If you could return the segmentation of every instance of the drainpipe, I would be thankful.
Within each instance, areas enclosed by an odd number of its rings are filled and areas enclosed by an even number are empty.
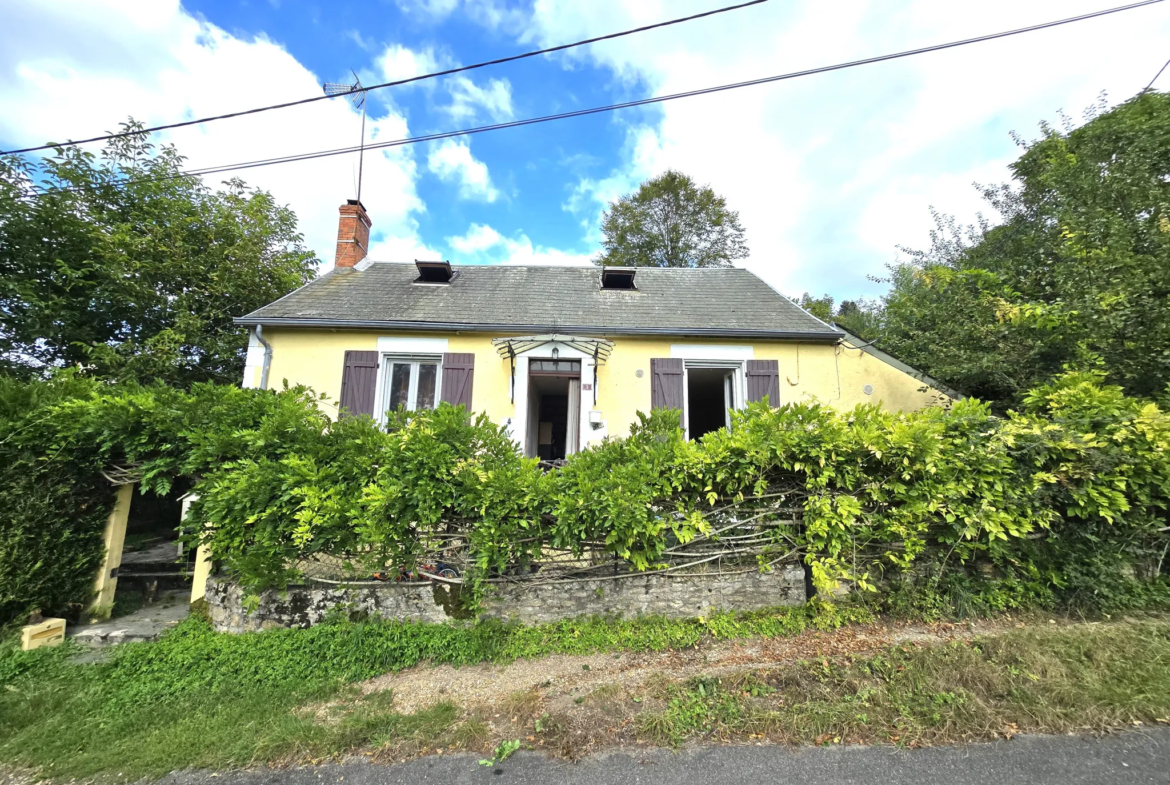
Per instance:
[[[255,325],[255,336],[264,348],[264,354],[260,385],[260,389],[264,390],[268,389],[268,383],[272,353],[272,347],[264,338],[262,334],[262,325]]]

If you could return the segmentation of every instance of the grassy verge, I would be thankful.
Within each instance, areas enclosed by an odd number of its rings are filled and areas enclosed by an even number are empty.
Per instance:
[[[1019,732],[1056,733],[1078,730],[1098,731],[1170,720],[1170,623],[1162,621],[1019,630],[1000,635],[930,647],[902,646],[865,659],[816,659],[772,670],[747,671],[726,677],[662,683],[650,690],[657,705],[634,715],[639,739],[674,746],[697,738],[754,739],[807,744],[891,742],[909,746],[994,738]]]
[[[602,684],[583,696],[526,690],[490,708],[439,703],[407,716],[396,711],[389,691],[362,696],[353,682],[425,659],[460,664],[546,654],[661,650],[690,646],[705,639],[780,635],[839,626],[854,613],[810,607],[692,621],[568,622],[540,627],[348,624],[238,636],[215,635],[202,621],[190,620],[156,643],[120,646],[105,663],[78,664],[72,646],[29,653],[0,651],[0,764],[29,768],[50,779],[91,778],[130,780],[188,767],[215,768],[321,758],[361,751],[383,760],[442,750],[485,750],[512,740],[572,756],[620,742],[680,745],[700,740],[811,743],[885,742],[911,746],[991,737],[1007,733],[1100,730],[1170,718],[1170,622],[1162,620],[1029,628],[968,641],[926,646],[907,644],[873,654],[820,658],[685,680],[661,673],[634,684]]]
[[[118,646],[107,663],[77,664],[71,646],[22,653],[11,642],[0,654],[0,763],[29,767],[54,778],[104,776],[121,779],[161,774],[177,768],[239,766],[256,762],[323,757],[358,748],[391,744],[447,746],[475,745],[484,736],[482,722],[447,704],[407,717],[392,712],[387,701],[353,701],[351,683],[424,661],[462,665],[557,653],[582,654],[606,651],[653,651],[691,647],[704,639],[796,634],[811,626],[826,629],[868,617],[862,610],[809,606],[749,614],[719,614],[706,619],[577,620],[530,627],[485,622],[467,626],[384,623],[325,624],[308,630],[280,630],[237,636],[215,634],[202,620],[190,619],[155,643]],[[332,703],[344,710],[305,713],[298,707]]]

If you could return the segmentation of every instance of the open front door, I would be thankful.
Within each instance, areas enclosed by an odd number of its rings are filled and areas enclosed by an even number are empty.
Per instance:
[[[579,377],[568,381],[568,404],[566,428],[566,456],[571,455],[580,450],[580,399],[581,385]]]
[[[724,390],[724,407],[725,427],[731,428],[731,412],[736,406],[735,400],[734,371],[729,371],[723,376]]]

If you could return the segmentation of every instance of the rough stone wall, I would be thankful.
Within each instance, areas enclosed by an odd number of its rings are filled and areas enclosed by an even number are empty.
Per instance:
[[[279,627],[309,627],[321,622],[332,609],[392,620],[432,622],[445,622],[448,617],[443,607],[435,601],[432,584],[390,584],[383,586],[345,588],[316,585],[291,587],[285,592],[267,591],[261,594],[258,608],[248,613],[244,606],[245,592],[236,584],[213,578],[208,580],[205,597],[210,617],[216,630],[235,633],[255,631]]]
[[[535,625],[567,618],[597,615],[628,617],[647,615],[684,618],[707,615],[716,610],[756,610],[768,607],[802,605],[806,600],[804,574],[800,565],[787,565],[766,574],[756,572],[719,576],[640,575],[613,580],[597,580],[555,585],[501,584],[492,588],[481,615]],[[321,622],[332,609],[401,621],[442,622],[450,619],[443,605],[444,589],[431,584],[394,584],[347,588],[314,585],[289,587],[286,593],[263,592],[258,607],[250,613],[243,608],[244,593],[236,584],[212,578],[207,585],[206,599],[211,620],[218,631],[238,633],[280,627],[308,627]]]
[[[765,574],[754,571],[734,575],[714,576],[679,576],[647,574],[612,580],[594,580],[562,585],[544,585],[504,584],[489,599],[483,615],[534,624],[587,615],[607,615],[629,617],[641,615],[656,615],[671,618],[685,618],[707,615],[716,610],[753,610],[784,605],[800,605],[806,602],[804,572],[800,565],[788,565]]]

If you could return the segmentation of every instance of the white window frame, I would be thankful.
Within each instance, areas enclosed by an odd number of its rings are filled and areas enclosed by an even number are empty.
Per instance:
[[[436,408],[442,399],[442,355],[384,353],[380,355],[375,398],[377,403],[378,421],[385,425],[391,386],[390,377],[394,364],[411,364],[411,371],[407,407],[408,412],[416,410],[417,400],[417,390],[420,364],[432,364],[436,365],[435,404]]]
[[[745,377],[746,361],[738,360],[721,360],[685,359],[683,365],[683,410],[682,415],[684,434],[687,440],[691,439],[689,427],[689,369],[723,369],[732,371],[732,405],[729,409],[740,410],[745,407]],[[725,411],[725,419],[729,419],[730,415]]]

